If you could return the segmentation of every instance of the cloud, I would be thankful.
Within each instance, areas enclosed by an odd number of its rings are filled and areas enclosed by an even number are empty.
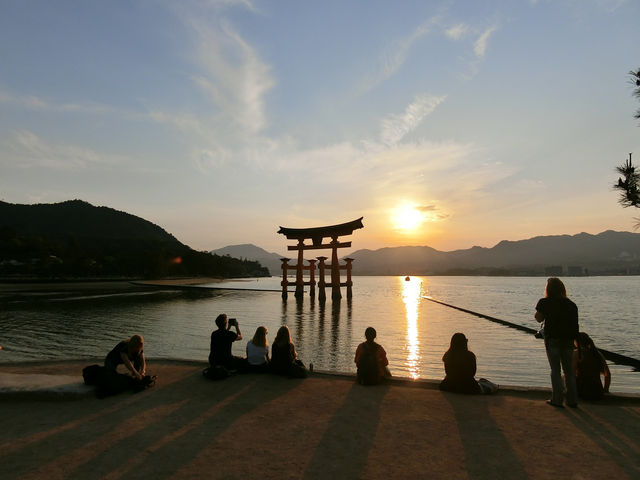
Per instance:
[[[438,15],[427,20],[421,24],[409,35],[393,42],[381,53],[379,60],[379,67],[377,72],[364,80],[361,84],[361,93],[369,91],[395,74],[407,60],[409,52],[415,43],[430,32],[432,28],[440,22],[441,17]]]
[[[226,165],[232,156],[230,151],[222,147],[213,147],[211,148],[204,148],[194,153],[194,157],[196,168],[202,173],[208,173],[209,171],[218,169]]]
[[[413,102],[407,106],[403,114],[394,114],[382,120],[382,124],[381,139],[384,144],[390,146],[394,145],[401,141],[406,135],[417,127],[423,119],[434,111],[446,98],[446,96],[435,96],[424,94],[416,96]]]
[[[144,114],[136,115],[137,117],[149,119],[156,123],[168,125],[177,129],[184,133],[197,134],[204,137],[209,133],[209,129],[202,120],[191,114],[168,113],[154,110]]]
[[[460,23],[449,28],[445,30],[445,35],[450,38],[454,40],[459,40],[463,38],[468,33],[469,27],[465,24]]]
[[[432,212],[438,209],[437,208],[435,205],[425,205],[423,206],[419,206],[413,207],[417,210],[423,213],[428,212]]]
[[[484,58],[487,48],[489,39],[493,32],[497,30],[497,26],[493,26],[486,29],[479,37],[476,41],[474,45],[474,52],[477,58]]]
[[[251,0],[197,0],[193,3],[201,5],[205,7],[209,7],[217,9],[223,9],[231,7],[238,7],[236,6],[244,7],[250,11],[256,11],[255,6]],[[183,1],[182,4],[187,3]]]
[[[196,61],[203,74],[193,76],[194,81],[218,109],[216,114],[242,130],[240,134],[257,134],[268,124],[265,109],[265,94],[276,84],[270,72],[271,68],[261,60],[256,50],[237,33],[229,23],[223,20],[214,25],[191,17],[189,23],[196,38]]]
[[[2,155],[5,165],[22,168],[32,168],[36,167],[59,170],[74,170],[83,169],[93,165],[106,163],[122,162],[126,160],[121,157],[102,155],[92,150],[74,145],[57,144],[45,141],[32,132],[27,130],[12,131],[12,137],[7,143],[8,147],[6,152]]]
[[[609,13],[612,13],[627,3],[627,0],[595,0],[595,4]]]
[[[440,221],[444,220],[450,217],[450,214],[440,211],[442,209],[440,207],[434,204],[428,204],[430,205],[415,206],[414,209],[422,214],[422,220],[432,222]]]
[[[17,95],[0,91],[0,103],[10,104],[31,110],[47,111],[64,113],[65,112],[72,113],[76,112],[81,113],[99,114],[112,113],[117,110],[107,105],[95,104],[63,103],[57,103],[48,101],[36,96],[30,95]]]

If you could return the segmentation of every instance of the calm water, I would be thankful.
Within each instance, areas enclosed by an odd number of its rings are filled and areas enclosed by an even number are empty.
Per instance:
[[[372,325],[378,330],[378,340],[386,349],[393,375],[439,380],[444,374],[441,358],[453,333],[461,331],[468,335],[470,348],[478,357],[478,376],[488,378],[500,384],[549,386],[549,371],[542,342],[531,335],[425,300],[426,296],[481,313],[535,328],[534,307],[544,288],[545,278],[495,277],[413,277],[408,282],[402,277],[354,277],[354,299],[322,304],[307,297],[300,304],[292,296],[284,303],[279,293],[263,291],[212,290],[202,294],[179,291],[166,291],[154,293],[14,304],[0,312],[0,362],[58,358],[103,357],[118,340],[140,332],[146,339],[145,351],[148,357],[207,360],[209,337],[216,315],[224,312],[237,319],[246,341],[260,324],[267,326],[271,340],[280,324],[288,325],[302,360],[318,369],[354,372],[353,355],[366,327]],[[585,277],[565,279],[569,295],[579,306],[581,329],[591,334],[599,347],[640,359],[640,322],[636,313],[640,311],[640,277]],[[610,365],[613,379],[611,391],[640,393],[640,372],[633,372],[630,367]],[[224,285],[236,288],[279,289],[279,278],[229,282]],[[247,341],[235,343],[234,354],[242,355]]]

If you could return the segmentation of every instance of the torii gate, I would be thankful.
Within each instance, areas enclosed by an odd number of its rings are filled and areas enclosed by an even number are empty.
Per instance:
[[[318,298],[322,301],[326,299],[325,287],[329,285],[332,289],[332,299],[338,299],[342,297],[340,287],[346,285],[348,298],[352,297],[351,266],[353,259],[346,258],[343,267],[339,264],[337,248],[351,247],[351,242],[339,242],[338,237],[345,235],[351,235],[355,229],[363,228],[362,217],[356,220],[342,224],[322,227],[304,228],[286,228],[281,226],[277,233],[285,235],[287,239],[298,239],[298,245],[288,246],[288,251],[298,250],[297,265],[288,265],[289,258],[281,258],[283,271],[282,288],[282,296],[284,300],[288,297],[287,288],[289,284],[287,278],[287,270],[296,268],[295,297],[302,298],[304,285],[310,285],[310,296],[315,296],[315,260],[309,260],[310,266],[304,266],[304,250],[332,249],[331,265],[324,264],[328,257],[316,257],[319,262],[319,294]],[[331,270],[331,283],[325,283],[324,271],[328,266]],[[340,269],[347,269],[347,281],[342,284],[340,280]],[[309,270],[310,278],[308,282],[304,282],[303,275],[303,270]],[[307,246],[304,242],[305,239],[311,239],[312,244]],[[323,238],[332,238],[331,242],[323,243]]]

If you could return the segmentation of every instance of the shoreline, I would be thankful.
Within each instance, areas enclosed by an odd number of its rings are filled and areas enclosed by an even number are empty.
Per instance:
[[[30,373],[22,370],[37,370],[37,373],[56,375],[62,374],[71,375],[69,365],[81,365],[102,364],[104,358],[90,357],[80,358],[52,359],[48,360],[27,360],[15,362],[0,362],[0,373]],[[414,379],[409,377],[393,376],[384,385],[399,387],[438,390],[441,379],[421,378]],[[504,385],[500,384],[498,392],[509,395],[531,395],[537,397],[548,397],[551,391],[550,387],[546,387],[522,385]],[[157,357],[146,358],[149,365],[169,365],[179,367],[193,367],[202,370],[208,366],[208,361],[177,358]],[[606,404],[621,401],[637,402],[640,406],[640,393],[611,392],[601,401],[588,403]],[[312,377],[351,381],[355,383],[355,374],[350,372],[338,372],[314,369],[308,376]],[[81,376],[81,368],[75,373]],[[253,374],[237,374],[236,376],[244,376]],[[0,399],[2,394],[0,389]]]
[[[215,297],[216,293],[206,290],[201,293],[199,288],[192,288],[187,286],[219,279],[200,278],[185,278],[178,280],[186,285],[184,297],[177,293],[178,289],[167,286],[177,284],[176,279],[167,279],[156,281],[150,286],[133,284],[129,282],[115,282],[122,295],[102,290],[82,291],[78,294],[56,289],[56,285],[50,290],[13,298],[7,303],[7,311],[16,313],[10,313],[8,318],[19,319],[23,308],[37,321],[39,309],[48,309],[50,303],[52,311],[81,307],[83,311],[97,307],[107,309],[114,305],[144,305],[184,298],[191,303],[201,303],[189,301],[194,299],[208,301],[208,296]],[[13,348],[21,352],[12,352],[12,338],[6,337],[0,344],[5,350],[0,352],[0,362],[9,361],[13,362],[36,361],[42,360],[47,349],[33,348],[38,344],[21,346],[17,340]],[[623,365],[611,365],[614,376],[613,391],[618,386],[622,393],[638,394],[637,373],[631,371]],[[527,387],[527,383],[543,387],[547,385],[547,378],[536,378],[532,375],[503,375],[496,379],[492,371],[483,371],[480,375],[500,383],[515,383]],[[182,358],[199,360],[205,357],[190,349],[172,349],[162,348],[161,352],[169,358],[181,359]],[[315,358],[311,351],[307,360],[318,360],[316,366],[349,372],[352,361],[335,364]],[[437,377],[439,372],[432,367],[428,370],[418,372],[423,378],[430,379]],[[84,349],[76,353],[83,356],[101,354],[100,349]],[[59,356],[49,354],[47,360],[58,360],[69,354],[61,352]],[[407,370],[399,367],[395,373],[408,376]],[[102,288],[100,283],[91,283],[87,288]],[[0,307],[4,303],[3,292],[0,284]],[[269,296],[269,301],[278,307],[280,302]],[[48,290],[52,285],[46,284],[41,287]],[[52,324],[51,331],[56,332],[55,324]],[[23,328],[17,322],[15,329]],[[113,286],[114,282],[108,282],[107,286]],[[397,366],[402,366],[400,362],[393,362]],[[84,283],[82,289],[88,286]],[[164,340],[156,338],[159,342]],[[442,315],[448,315],[445,311]]]
[[[237,375],[217,382],[204,379],[201,374],[202,362],[181,362],[150,359],[149,372],[158,375],[156,386],[137,394],[125,393],[99,400],[91,394],[70,399],[1,397],[0,454],[3,478],[150,478],[306,479],[361,478],[387,480],[391,478],[546,479],[557,474],[561,465],[565,478],[637,478],[640,474],[640,403],[637,399],[595,403],[581,403],[578,409],[555,409],[543,402],[549,392],[523,392],[502,390],[493,395],[457,395],[414,383],[408,386],[395,383],[369,387],[360,386],[350,378],[315,373],[305,380],[255,374]],[[80,375],[83,361],[61,361],[36,367],[40,372]],[[33,365],[13,369],[36,374]]]
[[[45,282],[41,281],[10,283],[0,280],[0,303],[8,302],[48,300],[67,298],[88,295],[113,295],[133,293],[152,293],[164,290],[210,283],[218,283],[224,281],[224,279],[208,277],[188,278],[154,280],[122,279],[106,280],[102,279],[78,281],[74,280],[64,281],[53,281]]]

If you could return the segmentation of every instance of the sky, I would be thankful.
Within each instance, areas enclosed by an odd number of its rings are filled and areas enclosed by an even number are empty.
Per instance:
[[[627,73],[640,67],[640,4],[637,0],[371,1],[134,0],[128,1],[0,0],[0,201],[25,204],[52,203],[76,198],[124,211],[154,222],[193,248],[204,251],[247,242],[281,254],[291,242],[276,233],[280,226],[299,228],[337,224],[363,217],[364,228],[341,240],[352,240],[352,250],[423,244],[446,251],[546,235],[633,231],[635,211],[618,206],[615,168],[633,152],[640,156],[640,126],[633,116],[639,106]]]

